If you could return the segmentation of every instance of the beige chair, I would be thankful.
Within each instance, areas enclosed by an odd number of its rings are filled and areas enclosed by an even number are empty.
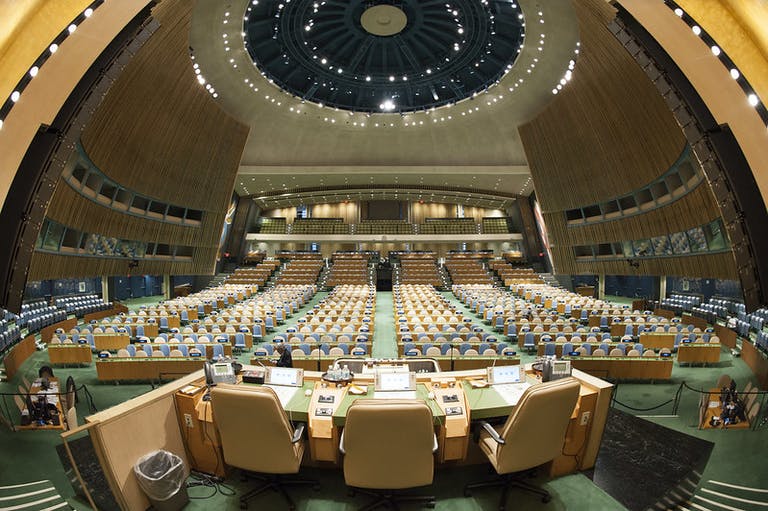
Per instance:
[[[303,479],[285,478],[285,474],[298,474],[305,448],[302,437],[306,426],[302,424],[294,430],[275,392],[269,387],[236,386],[225,384],[219,384],[211,390],[211,403],[214,420],[220,436],[224,459],[227,465],[260,474],[255,478],[264,484],[240,496],[240,508],[246,508],[248,500],[268,490],[278,491],[289,504],[290,509],[296,508],[284,487],[291,485],[312,485],[318,487],[317,481]],[[258,431],[258,436],[254,436],[253,431]]]
[[[486,422],[481,422],[482,429],[478,443],[482,451],[488,458],[496,472],[503,477],[494,480],[468,484],[464,491],[465,496],[470,496],[472,490],[478,488],[502,486],[503,490],[499,506],[500,510],[505,510],[508,488],[517,487],[534,493],[542,497],[542,502],[548,502],[551,498],[550,494],[545,490],[529,483],[515,474],[526,471],[555,459],[561,454],[570,418],[579,397],[580,384],[574,377],[567,378],[532,386],[526,389],[512,413],[504,424],[495,428]]]
[[[600,348],[593,350],[592,355],[594,357],[605,357],[606,355],[606,353],[604,349]]]
[[[360,509],[372,509],[382,506],[397,508],[400,502],[420,502],[434,507],[434,496],[400,494],[395,491],[429,485],[433,482],[434,454],[437,448],[432,412],[427,404],[418,400],[390,400],[358,399],[347,410],[345,425],[340,442],[340,450],[344,454],[343,467],[346,484],[356,491],[375,496],[377,500]]]
[[[648,348],[643,352],[642,356],[646,358],[653,358],[657,356],[654,350],[650,348]]]
[[[624,352],[620,349],[618,348],[614,348],[612,349],[611,349],[608,356],[611,357],[621,357],[625,356]]]
[[[641,355],[640,351],[636,349],[631,349],[627,354],[628,357],[640,357]]]

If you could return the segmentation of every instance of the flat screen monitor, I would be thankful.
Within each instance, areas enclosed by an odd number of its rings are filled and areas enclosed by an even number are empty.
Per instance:
[[[521,373],[519,365],[508,365],[504,366],[494,366],[488,368],[488,381],[492,384],[496,384],[517,383],[521,382]]]
[[[267,367],[267,372],[265,380],[265,384],[289,386],[303,386],[303,369],[297,368],[273,367]]]
[[[416,377],[415,372],[410,372],[406,367],[398,370],[393,370],[389,368],[378,368],[375,374],[375,392],[388,391],[412,391],[416,390]]]

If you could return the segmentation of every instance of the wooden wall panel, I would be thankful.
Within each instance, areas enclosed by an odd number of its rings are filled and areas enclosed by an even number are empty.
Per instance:
[[[125,69],[84,131],[82,141],[88,155],[103,172],[125,187],[168,202],[204,210],[217,210],[228,205],[248,129],[221,110],[205,89],[197,82],[188,51],[188,40],[192,3],[180,0],[163,1],[152,13],[162,26]]]
[[[432,203],[423,203],[413,202],[411,205],[411,216],[410,221],[413,223],[420,223],[424,222],[426,218],[455,218],[457,214],[456,204]]]
[[[223,222],[231,199],[240,158],[248,135],[248,128],[225,113],[196,79],[189,54],[188,41],[192,3],[181,0],[165,0],[153,9],[153,16],[161,25],[129,63],[112,86],[82,134],[81,141],[88,156],[105,175],[127,189],[173,205],[203,210],[203,219],[199,227],[186,227],[125,214],[99,205],[80,195],[65,183],[60,181],[48,210],[49,218],[67,226],[90,233],[125,239],[195,247],[192,262],[142,261],[134,273],[210,274],[214,269]],[[128,273],[126,260],[35,253],[30,267],[29,280],[96,275],[122,275]]]
[[[47,217],[66,226],[70,226],[89,233],[107,234],[114,237],[140,241],[161,242],[166,243],[170,240],[179,245],[197,245],[200,241],[200,227],[185,226],[153,220],[123,213],[97,203],[79,194],[63,180],[60,180],[51,203],[46,213]],[[218,223],[223,226],[223,214],[218,212],[208,213],[216,217],[210,220]]]
[[[343,218],[345,223],[357,223],[359,216],[359,203],[354,201],[344,203],[316,204],[311,206],[311,217],[316,218]]]
[[[641,189],[665,173],[678,158],[686,142],[682,132],[656,89],[633,59],[605,27],[614,17],[613,7],[599,0],[574,0],[582,39],[573,77],[556,98],[539,116],[520,128],[521,135],[551,243],[556,273],[575,274],[677,275],[734,279],[738,277],[732,252],[704,255],[637,259],[640,268],[632,268],[625,259],[576,261],[572,246],[649,238],[697,227],[718,218],[720,214],[708,184],[704,183],[687,195],[667,205],[627,218],[579,226],[567,227],[564,211],[575,207],[592,205]]]
[[[536,188],[538,199],[544,212],[562,210],[598,202],[602,199],[622,195],[645,185],[661,175],[676,161],[685,143],[684,136],[657,91],[631,57],[606,28],[605,23],[612,18],[613,8],[601,0],[574,0],[574,6],[579,20],[581,45],[572,79],[538,117],[520,128],[520,133]]]
[[[718,218],[720,214],[708,187],[705,183],[684,197],[666,206],[623,219],[568,227],[563,212],[545,213],[544,216],[550,237],[556,240],[565,240],[568,245],[583,245],[604,242],[643,239],[682,231],[705,224]]]

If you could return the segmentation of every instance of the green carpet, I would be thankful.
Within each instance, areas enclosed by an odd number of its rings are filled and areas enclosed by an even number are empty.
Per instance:
[[[768,473],[768,461],[763,448],[768,438],[768,427],[756,430],[697,430],[698,393],[688,390],[682,392],[678,416],[670,417],[671,403],[650,411],[634,411],[623,406],[643,409],[662,404],[672,398],[683,381],[695,389],[709,389],[723,372],[736,379],[740,388],[754,377],[741,358],[734,358],[724,349],[719,365],[711,367],[681,367],[675,364],[671,381],[652,383],[620,383],[616,390],[617,407],[676,430],[714,442],[715,447],[703,478],[765,488],[764,474]],[[73,491],[56,455],[55,446],[60,443],[59,433],[47,431],[10,432],[0,425],[0,480],[5,486],[47,478],[51,480],[60,494],[71,501],[77,510],[89,509],[85,503],[72,499]],[[621,506],[580,473],[545,482],[554,499],[547,506],[520,491],[513,491],[508,502],[517,509],[620,510]],[[437,509],[447,511],[496,510],[497,494],[495,490],[480,491],[468,499],[462,496],[462,487],[467,482],[485,479],[489,476],[487,466],[437,467],[434,485],[426,489],[437,496]],[[350,497],[345,494],[342,471],[309,469],[303,475],[320,479],[322,487],[318,494],[307,488],[294,491],[301,511],[350,510],[367,502],[364,496]],[[86,384],[98,409],[102,410],[152,389],[151,384],[102,384],[97,381],[94,366],[84,368],[55,368],[56,376],[63,379],[72,374],[78,384]],[[390,357],[396,354],[395,331],[391,292],[379,292],[377,298],[373,355],[379,357]],[[200,486],[189,489],[194,498],[187,509],[239,509],[237,498],[217,494],[206,499],[215,489]],[[45,352],[37,352],[21,367],[21,373],[33,381],[39,368],[49,360]],[[269,494],[251,504],[251,509],[283,509],[277,494]],[[328,295],[322,291],[275,331],[282,334],[302,313]],[[3,396],[3,413],[18,421],[18,414],[12,397]],[[226,482],[237,490],[246,490],[250,484],[241,482],[235,472]],[[20,380],[20,375],[9,382],[0,384],[0,392],[15,392]],[[81,393],[77,411],[80,418],[90,413]],[[238,356],[244,363],[250,359],[250,352]],[[522,353],[523,364],[535,357]],[[446,297],[458,303],[449,292]],[[459,310],[469,313],[460,303]],[[491,327],[483,324],[484,329],[491,331]],[[418,508],[404,506],[406,510]]]

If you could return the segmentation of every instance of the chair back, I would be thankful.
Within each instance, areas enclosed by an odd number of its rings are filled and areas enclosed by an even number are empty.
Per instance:
[[[434,429],[432,412],[425,402],[418,400],[390,400],[358,399],[348,408],[343,436],[344,460],[344,474],[347,485],[359,488],[388,489],[392,490],[422,486],[432,484],[434,463],[433,451],[434,445]]]
[[[275,392],[269,387],[249,387],[220,384],[211,390],[211,404],[215,423],[220,435],[224,459],[228,465],[255,472],[273,474],[290,474],[298,472],[304,449],[303,441],[292,443],[293,430]],[[258,431],[258,436],[254,437],[254,431]]]
[[[497,444],[492,440],[486,440],[495,446],[495,454],[491,461],[499,474],[516,472],[538,466],[554,459],[561,454],[569,421],[579,396],[580,384],[575,378],[570,377],[529,387],[523,394],[513,412],[509,417],[501,430],[500,435],[506,443],[502,445]]]

